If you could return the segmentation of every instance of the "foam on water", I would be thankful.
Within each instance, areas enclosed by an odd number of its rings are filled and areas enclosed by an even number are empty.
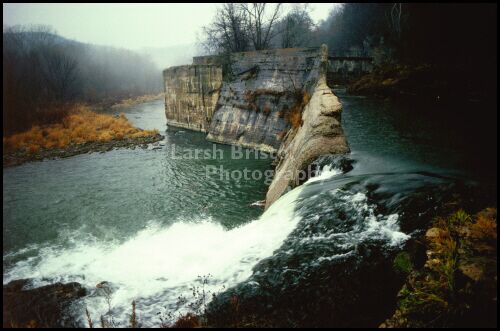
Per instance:
[[[251,275],[252,268],[257,262],[273,253],[295,227],[299,220],[294,214],[294,201],[301,191],[300,187],[285,195],[269,208],[259,219],[235,229],[227,230],[210,219],[193,222],[178,222],[168,227],[161,227],[153,221],[144,229],[123,243],[105,243],[90,239],[86,240],[76,234],[72,239],[71,248],[51,247],[40,248],[38,257],[27,259],[18,263],[4,274],[4,284],[14,279],[33,278],[35,287],[58,281],[66,282],[75,281],[93,289],[99,282],[109,281],[115,290],[112,296],[112,302],[117,322],[126,322],[132,300],[143,298],[149,299],[137,304],[138,313],[145,325],[158,326],[159,321],[154,318],[162,306],[171,303],[175,303],[179,295],[191,296],[190,286],[197,285],[198,276],[211,275],[207,290],[218,291],[224,286],[229,287],[243,281]],[[96,318],[107,310],[103,297],[90,295],[85,300],[90,312]]]
[[[342,170],[335,167],[331,165],[326,165],[320,170],[318,175],[309,179],[306,183],[310,183],[319,181],[329,179],[333,177],[342,173]]]
[[[363,229],[360,233],[359,239],[363,240],[367,238],[377,238],[384,239],[392,246],[396,246],[405,242],[410,236],[400,231],[399,224],[399,216],[397,213],[386,215],[375,215],[375,207],[369,203],[366,194],[359,192],[351,196],[347,196],[343,199],[359,211],[362,211],[366,213],[363,224]]]
[[[186,311],[186,304],[180,307],[175,305],[178,297],[192,298],[191,286],[199,286],[200,276],[211,275],[205,289],[214,293],[242,282],[252,276],[252,268],[261,260],[272,255],[299,224],[301,216],[295,211],[300,194],[307,185],[296,188],[279,199],[258,219],[240,227],[228,230],[208,217],[203,220],[178,221],[171,226],[165,227],[154,221],[124,242],[105,242],[77,233],[69,235],[70,247],[64,246],[38,247],[38,256],[28,258],[17,263],[4,273],[4,284],[14,279],[33,278],[35,287],[56,282],[79,282],[91,290],[91,294],[84,298],[83,303],[96,320],[109,309],[105,298],[96,288],[97,284],[107,280],[113,290],[111,304],[117,325],[127,326],[131,302],[136,300],[138,315],[143,326],[159,326],[158,313],[167,305],[170,312],[180,313]],[[347,245],[346,250],[337,254],[321,257],[314,263],[321,263],[349,256],[356,241],[362,241],[368,237],[379,237],[391,245],[402,244],[409,236],[399,231],[398,215],[375,215],[373,206],[368,203],[365,194],[334,190],[323,194],[337,195],[337,202],[364,215],[360,229],[354,229],[348,233],[338,233],[332,230],[297,239],[302,243],[311,243],[325,240]],[[341,173],[339,169],[326,165],[319,174],[305,184],[331,178]],[[83,305],[77,308],[81,321],[85,321]],[[326,214],[330,207],[326,205],[322,209]],[[320,222],[318,215],[310,221]]]

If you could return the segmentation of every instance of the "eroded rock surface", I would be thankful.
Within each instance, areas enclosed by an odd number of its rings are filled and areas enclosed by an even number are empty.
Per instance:
[[[206,132],[207,131],[216,106],[222,81],[222,70],[221,66],[214,64],[196,64],[171,67],[163,71],[165,87],[165,111],[168,125],[185,128],[198,131]]]
[[[319,48],[297,48],[235,53],[231,55],[228,65],[220,64],[222,60],[215,57],[195,57],[193,65],[173,67],[164,70],[167,124],[199,131],[208,132],[207,139],[215,142],[251,148],[271,153],[278,152],[276,174],[267,194],[266,207],[270,205],[289,189],[300,184],[300,172],[321,155],[347,153],[349,149],[340,122],[342,105],[327,84],[328,52],[326,44]],[[226,71],[222,82],[222,66]]]
[[[340,102],[326,83],[327,59],[327,51],[326,46],[322,46],[321,61],[318,80],[312,91],[312,96],[302,112],[302,123],[300,127],[291,129],[288,133],[278,152],[278,164],[276,168],[275,175],[266,196],[266,208],[269,206],[288,190],[300,184],[304,180],[303,171],[319,156],[327,154],[341,154],[349,152],[349,148],[341,126],[341,115],[342,107]]]
[[[3,287],[3,327],[28,327],[32,328],[62,327],[78,327],[76,320],[69,315],[68,308],[74,300],[86,295],[86,290],[78,283],[68,283],[66,284],[58,283],[37,288],[29,289],[29,280],[23,279],[13,281]]]
[[[280,49],[238,53],[232,54],[230,72],[231,80],[223,84],[217,108],[211,123],[207,140],[262,150],[268,152],[275,152],[279,149],[282,139],[291,127],[291,116],[300,102],[304,92],[318,80],[319,52],[317,48],[305,49]]]

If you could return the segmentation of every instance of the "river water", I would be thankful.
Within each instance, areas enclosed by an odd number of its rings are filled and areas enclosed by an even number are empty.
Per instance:
[[[205,286],[206,292],[217,293],[229,288],[220,298],[236,294],[245,298],[255,312],[259,310],[252,302],[267,302],[264,306],[288,325],[299,323],[293,312],[282,311],[282,302],[309,301],[325,293],[353,311],[374,300],[386,300],[382,291],[369,292],[381,278],[353,281],[353,276],[379,273],[410,238],[422,232],[436,205],[458,192],[467,196],[468,201],[496,201],[496,128],[490,123],[470,136],[471,117],[447,117],[440,113],[440,105],[422,109],[410,103],[404,104],[348,96],[339,91],[344,108],[343,124],[352,152],[348,157],[326,157],[318,161],[321,174],[283,196],[267,212],[252,203],[264,199],[270,177],[238,178],[238,169],[254,174],[270,174],[271,160],[258,153],[250,153],[248,158],[240,158],[242,150],[205,141],[203,134],[179,129],[166,129],[163,102],[156,101],[124,109],[125,115],[137,126],[147,129],[156,128],[166,137],[159,147],[124,149],[32,163],[5,169],[3,175],[3,245],[4,284],[18,278],[30,278],[34,287],[61,281],[78,281],[89,289],[90,294],[72,307],[74,314],[83,320],[86,306],[95,320],[108,310],[108,303],[96,285],[104,281],[109,283],[113,316],[117,325],[126,325],[132,300],[136,301],[140,322],[145,326],[159,326],[159,317],[187,310],[192,299],[192,286]],[[307,318],[300,321],[321,326],[324,306],[297,306]],[[357,301],[350,302],[337,288],[344,282],[352,291],[363,292],[372,298],[362,305]],[[333,278],[338,280],[339,285],[322,287]],[[178,296],[185,296],[186,302],[178,303]],[[368,326],[374,320],[361,318]],[[201,150],[197,158],[193,157],[194,150]]]

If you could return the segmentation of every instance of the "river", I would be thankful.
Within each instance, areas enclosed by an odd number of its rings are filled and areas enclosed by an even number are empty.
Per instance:
[[[344,108],[343,125],[352,153],[345,157],[326,157],[319,161],[321,174],[286,194],[264,213],[262,208],[251,204],[265,198],[269,178],[250,179],[220,176],[219,172],[207,175],[207,169],[222,166],[226,173],[244,169],[256,173],[271,170],[271,159],[253,153],[250,158],[232,158],[233,147],[206,142],[204,134],[171,128],[166,131],[163,101],[150,102],[122,110],[136,126],[146,129],[158,128],[165,137],[164,143],[156,148],[123,149],[27,164],[5,169],[3,175],[3,243],[4,284],[18,278],[32,278],[34,287],[61,281],[78,281],[89,289],[90,294],[75,305],[73,311],[83,322],[85,306],[96,319],[107,311],[107,302],[94,286],[106,280],[112,290],[111,304],[117,325],[126,325],[132,300],[136,300],[140,322],[145,326],[159,326],[159,314],[185,311],[192,297],[192,287],[205,284],[206,290],[215,293],[229,288],[249,302],[268,302],[280,318],[298,319],[281,309],[283,302],[309,301],[324,293],[336,300],[344,300],[345,307],[362,311],[358,301],[350,302],[337,288],[343,284],[351,290],[371,297],[365,304],[383,301],[397,286],[382,285],[370,293],[370,288],[394,277],[364,279],[357,276],[380,273],[409,239],[422,233],[436,205],[457,193],[466,195],[471,204],[496,201],[496,135],[487,124],[483,130],[467,130],[481,122],[457,115],[451,118],[439,112],[440,105],[423,109],[412,103],[399,103],[349,96],[338,90]],[[318,317],[328,305],[318,307],[312,305],[302,308],[305,316],[318,325],[324,325]],[[187,157],[195,149],[214,152],[197,158]],[[373,323],[372,317],[360,318],[361,325]],[[188,303],[177,305],[178,296],[186,296]],[[332,279],[339,281],[336,286],[325,285]]]

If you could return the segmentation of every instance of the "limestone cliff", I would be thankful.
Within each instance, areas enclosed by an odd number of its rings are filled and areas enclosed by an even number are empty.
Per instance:
[[[324,44],[321,48],[297,48],[247,52],[231,54],[229,63],[225,66],[224,83],[222,79],[222,68],[216,57],[194,57],[194,64],[169,68],[164,71],[166,116],[168,125],[208,132],[207,139],[216,142],[252,148],[267,152],[278,152],[277,166],[275,176],[267,194],[266,208],[290,188],[299,185],[299,173],[318,157],[325,154],[347,153],[349,149],[340,124],[341,104],[328,86],[326,80],[328,68],[328,51]]]
[[[306,169],[308,165],[321,155],[347,153],[349,149],[340,123],[342,107],[338,99],[326,83],[328,54],[326,46],[322,46],[321,50],[318,80],[312,91],[312,96],[302,112],[302,125],[289,131],[278,152],[278,163],[274,177],[266,196],[266,208],[268,207],[289,189],[299,185],[300,172]]]
[[[163,71],[165,87],[165,110],[167,121],[169,126],[181,127],[193,130],[205,132],[207,131],[216,106],[222,81],[222,69],[220,66],[211,64],[196,64],[171,67]]]
[[[317,48],[310,49],[280,49],[255,52],[232,53],[230,70],[231,80],[223,84],[217,108],[211,123],[207,139],[217,142],[238,145],[270,152],[276,152],[280,146],[282,139],[291,126],[291,115],[304,90],[318,79],[319,52]]]

